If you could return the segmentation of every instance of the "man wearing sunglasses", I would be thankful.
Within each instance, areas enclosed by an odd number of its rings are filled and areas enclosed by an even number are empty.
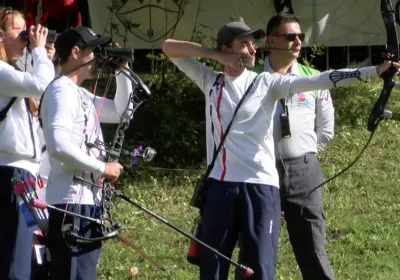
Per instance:
[[[289,98],[280,99],[276,105],[276,112],[274,118],[274,133],[276,165],[279,174],[281,205],[283,211],[292,248],[304,280],[335,280],[325,248],[325,221],[321,188],[312,193],[306,201],[302,216],[300,211],[306,195],[315,187],[323,182],[322,173],[316,155],[334,136],[334,110],[329,90],[314,90],[316,91],[300,92]],[[278,73],[289,76],[307,76],[320,73],[316,70],[302,65],[297,62],[305,35],[301,30],[298,18],[291,14],[279,14],[270,19],[267,26],[266,46],[269,53],[260,69],[254,68],[256,72]]]

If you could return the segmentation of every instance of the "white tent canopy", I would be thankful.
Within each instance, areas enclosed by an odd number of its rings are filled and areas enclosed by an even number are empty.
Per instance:
[[[203,36],[202,43],[209,46],[213,46],[213,42],[219,27],[233,19],[243,18],[250,27],[265,29],[267,20],[276,13],[272,0],[125,0],[88,0],[92,25],[93,30],[101,34],[112,34],[115,41],[123,43],[123,37],[126,37],[126,45],[135,49],[160,49],[163,39],[170,38],[192,40],[196,37]],[[328,47],[339,46],[363,46],[382,45],[386,44],[386,33],[380,10],[380,0],[292,0],[295,14],[300,18],[302,30],[306,33],[306,39],[303,46],[309,46],[315,43],[321,43]],[[121,36],[116,34],[116,26]],[[194,30],[200,32],[194,35]],[[129,27],[124,29],[124,24]]]

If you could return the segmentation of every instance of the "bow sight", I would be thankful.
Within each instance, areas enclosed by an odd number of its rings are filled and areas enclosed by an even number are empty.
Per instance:
[[[155,157],[157,153],[154,149],[149,147],[143,148],[144,147],[140,145],[133,149],[133,150],[131,153],[131,163],[132,167],[137,167],[138,165],[138,158],[142,158],[143,161],[152,161],[154,157]]]

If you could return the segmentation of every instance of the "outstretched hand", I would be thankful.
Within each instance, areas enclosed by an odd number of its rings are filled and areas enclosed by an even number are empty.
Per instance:
[[[379,77],[380,76],[387,70],[392,66],[398,71],[396,72],[400,72],[400,62],[394,62],[385,60],[384,62],[376,66],[376,70]]]

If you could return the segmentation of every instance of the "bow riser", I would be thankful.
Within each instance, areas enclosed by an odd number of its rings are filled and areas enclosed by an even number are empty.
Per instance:
[[[121,116],[113,141],[110,147],[106,161],[109,162],[117,162],[121,155],[123,148],[123,144],[125,136],[125,131],[128,129],[130,121],[133,117],[134,113],[141,104],[147,99],[148,99],[151,93],[147,87],[135,73],[128,68],[122,67],[126,70],[120,72],[130,79],[132,83],[136,84],[134,91],[130,95],[129,102],[125,110]],[[103,180],[102,197],[100,204],[102,213],[100,218],[109,220],[110,227],[105,229],[112,232],[119,232],[120,226],[115,220],[112,215],[113,204],[112,199],[114,195],[114,188],[107,180]]]
[[[392,116],[391,112],[385,109],[390,96],[392,90],[395,85],[393,79],[397,72],[397,70],[393,67],[391,67],[380,76],[384,81],[384,85],[379,97],[376,102],[369,116],[368,121],[368,131],[374,132],[378,125],[381,120]],[[384,59],[390,61],[398,61],[400,57],[399,50],[396,27],[395,16],[395,12],[392,5],[390,0],[381,0],[381,12],[383,21],[385,26],[387,39],[386,50],[383,56]]]

